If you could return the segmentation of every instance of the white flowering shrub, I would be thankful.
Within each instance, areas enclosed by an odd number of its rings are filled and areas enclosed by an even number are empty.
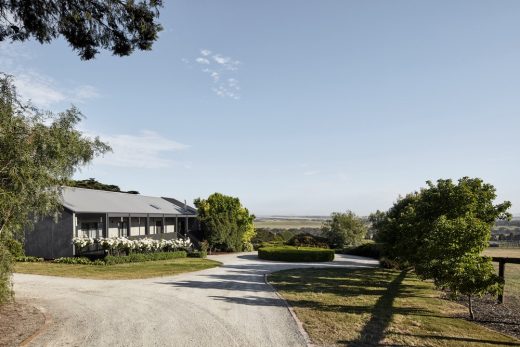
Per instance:
[[[86,237],[74,237],[72,243],[80,250],[90,245],[95,244],[99,245],[102,249],[107,250],[112,254],[128,253],[149,253],[161,251],[169,252],[181,250],[190,251],[193,246],[189,238],[182,238],[171,240],[158,240],[147,238],[137,239],[131,240],[124,237],[100,238],[95,239]]]

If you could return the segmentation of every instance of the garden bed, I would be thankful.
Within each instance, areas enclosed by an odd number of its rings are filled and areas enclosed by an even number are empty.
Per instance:
[[[263,247],[258,250],[258,258],[266,260],[282,261],[293,262],[329,262],[334,260],[334,250],[321,248],[304,247],[282,246],[278,246],[276,247]]]

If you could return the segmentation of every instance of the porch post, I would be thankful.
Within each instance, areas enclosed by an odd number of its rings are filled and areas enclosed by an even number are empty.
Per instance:
[[[105,214],[104,233],[106,238],[110,237],[109,236],[109,220],[108,213]]]
[[[150,221],[149,214],[147,214],[146,219],[145,235],[149,235],[150,229],[149,230],[150,225]]]
[[[185,217],[185,237],[188,237],[188,217]]]
[[[162,220],[162,229],[161,233],[164,234],[166,231],[165,217],[163,213]]]

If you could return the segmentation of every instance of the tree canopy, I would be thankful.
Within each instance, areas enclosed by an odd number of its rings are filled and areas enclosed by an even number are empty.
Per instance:
[[[437,183],[427,182],[427,187],[399,199],[384,215],[374,219],[378,240],[383,243],[386,256],[398,262],[403,266],[411,266],[421,278],[434,280],[437,286],[450,289],[454,293],[460,293],[468,296],[470,300],[472,295],[486,293],[496,293],[500,288],[500,280],[494,273],[490,259],[481,256],[482,251],[487,247],[491,234],[491,229],[497,219],[510,219],[511,215],[507,211],[512,204],[507,201],[495,205],[496,194],[494,187],[478,178],[463,177],[456,183],[449,179],[439,179]]]
[[[70,180],[67,184],[67,186],[88,189],[102,190],[106,191],[117,192],[132,194],[139,194],[139,192],[134,190],[126,191],[122,191],[119,186],[115,185],[105,184],[98,181],[94,178],[90,178],[83,180]]]
[[[13,234],[22,230],[32,219],[58,212],[60,207],[61,186],[66,184],[76,170],[89,162],[96,156],[111,149],[97,138],[86,138],[76,127],[82,117],[80,111],[74,107],[56,115],[49,112],[44,112],[23,103],[19,100],[10,77],[0,74],[0,235],[7,233]]]
[[[250,243],[255,234],[254,224],[253,223],[255,216],[250,214],[247,208],[243,207],[238,198],[228,196],[218,193],[214,193],[206,199],[196,199],[194,203],[198,210],[198,216],[203,234],[212,249],[230,250],[233,251],[252,250]]]
[[[331,219],[325,222],[322,228],[323,235],[327,238],[330,245],[336,248],[341,248],[347,245],[358,245],[364,238],[367,232],[367,227],[361,218],[351,211],[343,213],[336,212],[331,214]]]
[[[143,0],[139,1],[125,0],[12,0],[8,1],[0,1],[0,40],[24,41],[33,38],[42,44],[47,43],[62,35],[83,60],[94,59],[100,48],[110,50],[114,55],[125,56],[130,54],[136,49],[149,51],[162,28],[157,22],[159,15],[159,9],[162,5],[162,0]]]

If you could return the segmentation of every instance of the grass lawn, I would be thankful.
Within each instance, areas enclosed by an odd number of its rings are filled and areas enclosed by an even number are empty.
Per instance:
[[[505,296],[511,296],[516,298],[516,300],[520,301],[520,264],[506,264],[505,267]],[[488,256],[503,257],[516,257],[520,258],[520,248],[508,248],[490,247],[484,251],[484,254]],[[498,263],[494,263],[496,268],[498,274]]]
[[[214,267],[222,264],[219,262],[206,259],[194,258],[179,258],[169,260],[119,264],[103,266],[89,265],[62,264],[47,262],[25,262],[16,263],[13,272],[29,274],[96,279],[138,279],[174,275],[186,272],[196,271]]]
[[[302,322],[313,343],[320,345],[385,346],[520,346],[519,341],[463,319],[451,316],[467,314],[467,309],[459,304],[439,298],[439,292],[434,290],[433,286],[403,272],[381,269],[299,269],[277,272],[269,276],[269,280],[283,297],[287,299]]]

